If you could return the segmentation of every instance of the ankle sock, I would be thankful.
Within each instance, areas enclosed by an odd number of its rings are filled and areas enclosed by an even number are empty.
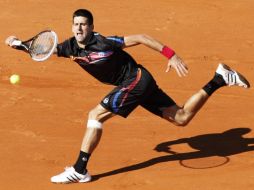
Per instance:
[[[90,154],[86,153],[87,152],[80,151],[79,157],[78,158],[76,162],[73,167],[74,167],[75,171],[81,174],[84,174],[86,170],[87,164],[90,157]]]
[[[210,96],[218,89],[224,86],[226,86],[226,84],[223,78],[220,74],[215,73],[215,74],[212,80],[206,84],[203,88],[204,91]]]

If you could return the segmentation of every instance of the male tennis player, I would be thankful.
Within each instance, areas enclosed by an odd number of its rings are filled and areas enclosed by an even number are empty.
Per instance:
[[[79,9],[73,13],[72,33],[75,35],[57,46],[56,52],[58,56],[70,58],[78,64],[85,70],[101,82],[117,86],[112,91],[108,93],[96,107],[89,112],[86,132],[84,136],[79,155],[76,162],[73,166],[65,169],[65,171],[51,178],[51,182],[58,183],[87,182],[92,180],[86,168],[89,158],[91,154],[99,143],[102,133],[102,127],[104,122],[117,114],[125,118],[139,105],[156,115],[169,121],[176,125],[181,126],[187,125],[208,99],[217,89],[226,86],[240,86],[248,89],[250,85],[242,75],[223,64],[219,64],[214,76],[207,84],[190,98],[183,106],[179,106],[164,92],[159,88],[151,74],[142,66],[137,64],[135,60],[127,53],[122,49],[142,44],[160,53],[168,59],[166,72],[172,67],[180,77],[188,74],[188,69],[184,62],[177,55],[173,50],[147,35],[134,35],[122,37],[115,36],[105,37],[94,31],[93,18],[92,13],[84,9]],[[14,36],[7,38],[6,43],[11,46]]]

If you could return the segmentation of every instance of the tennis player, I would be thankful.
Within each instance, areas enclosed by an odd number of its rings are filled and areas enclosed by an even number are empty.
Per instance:
[[[87,128],[81,145],[81,149],[76,162],[72,166],[65,169],[65,171],[51,178],[51,182],[59,183],[87,182],[91,181],[91,177],[88,172],[87,166],[90,156],[100,141],[104,122],[117,114],[125,118],[139,105],[156,115],[178,126],[186,126],[214,92],[218,89],[225,86],[238,86],[246,88],[250,87],[249,82],[239,73],[231,69],[226,64],[219,64],[214,76],[207,84],[188,99],[183,106],[178,106],[173,99],[166,94],[163,90],[159,88],[149,71],[139,64],[126,52],[122,49],[142,44],[160,53],[168,59],[166,71],[167,73],[172,67],[180,77],[188,75],[188,68],[179,56],[169,47],[161,43],[148,35],[141,34],[122,37],[115,36],[105,37],[94,31],[93,17],[90,11],[83,9],[78,9],[73,14],[72,32],[74,36],[59,44],[56,49],[57,56],[70,58],[86,71],[101,82],[115,86],[112,91],[105,96],[98,105],[91,110],[88,115]],[[11,36],[6,39],[6,44],[11,46],[11,42],[17,37]]]

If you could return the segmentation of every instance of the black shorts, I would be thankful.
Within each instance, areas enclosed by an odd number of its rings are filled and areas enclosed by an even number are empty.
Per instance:
[[[108,95],[104,97],[100,104],[106,109],[110,111],[115,114],[119,115],[126,118],[138,105],[140,105],[149,111],[161,117],[162,117],[162,108],[170,107],[176,104],[172,99],[157,86],[156,82],[150,73],[145,69],[146,68],[141,67],[137,69],[137,71],[132,73],[129,78],[125,80],[118,86],[113,89]]]

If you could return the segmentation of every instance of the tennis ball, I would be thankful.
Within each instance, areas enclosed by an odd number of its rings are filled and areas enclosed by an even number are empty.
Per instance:
[[[16,74],[12,74],[14,75],[11,75],[9,79],[11,84],[18,84],[20,81],[20,76]]]

